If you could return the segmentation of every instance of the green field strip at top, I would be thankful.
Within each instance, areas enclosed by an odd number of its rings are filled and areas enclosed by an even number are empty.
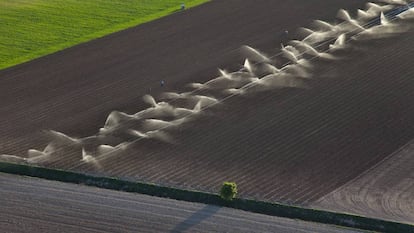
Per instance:
[[[187,9],[206,2],[209,0],[117,0],[110,1],[104,0],[91,0],[87,1],[77,0],[0,0],[0,70],[76,45],[119,31],[169,15],[180,10],[182,2]]]

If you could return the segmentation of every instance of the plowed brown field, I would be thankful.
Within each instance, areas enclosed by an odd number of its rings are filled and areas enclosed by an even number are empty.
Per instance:
[[[414,143],[410,142],[395,153],[385,159],[376,166],[362,174],[358,177],[337,190],[323,197],[312,205],[312,207],[358,214],[361,215],[391,220],[412,223],[414,218],[414,202],[412,198],[414,193],[414,178],[413,165]]]
[[[172,127],[166,130],[174,136],[174,143],[170,144],[154,140],[140,140],[116,155],[101,158],[98,165],[79,161],[79,157],[68,156],[44,165],[48,166],[147,181],[168,185],[216,192],[223,181],[230,180],[238,183],[241,196],[304,205],[309,205],[357,177],[374,166],[414,137],[414,70],[412,66],[414,31],[399,36],[365,42],[352,41],[352,51],[342,55],[345,59],[333,62],[316,60],[313,79],[308,81],[309,89],[280,89],[229,98],[199,115],[181,127]],[[0,72],[0,99],[2,119],[0,130],[2,152],[6,154],[25,154],[28,148],[42,149],[47,142],[40,132],[44,129],[53,129],[78,137],[94,134],[102,127],[109,112],[117,109],[131,114],[143,108],[141,96],[148,93],[156,96],[165,91],[185,91],[185,85],[192,82],[203,82],[215,76],[217,66],[237,70],[242,63],[238,48],[244,44],[249,44],[269,54],[274,54],[280,51],[281,32],[308,25],[313,18],[333,21],[338,8],[356,9],[364,4],[360,1],[242,1],[217,1],[135,28],[118,33]],[[166,80],[166,86],[160,87],[159,80]]]

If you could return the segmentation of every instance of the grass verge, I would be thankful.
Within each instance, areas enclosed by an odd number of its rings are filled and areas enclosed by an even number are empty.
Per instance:
[[[207,2],[208,0],[97,0],[83,1],[79,0],[0,0],[0,70],[21,63],[97,38],[168,15],[179,10],[182,2],[189,8]]]
[[[109,177],[98,177],[89,175],[66,171],[19,164],[0,162],[0,172],[3,172],[12,174],[29,176],[71,183],[80,184],[121,191],[131,192],[192,202],[196,202],[234,208],[252,212],[275,216],[284,217],[309,221],[355,228],[372,231],[389,232],[389,233],[414,232],[414,226],[407,224],[347,214],[290,206],[277,203],[272,203],[253,200],[236,198],[231,201],[226,201],[222,199],[216,194],[158,186],[154,184],[127,181]]]

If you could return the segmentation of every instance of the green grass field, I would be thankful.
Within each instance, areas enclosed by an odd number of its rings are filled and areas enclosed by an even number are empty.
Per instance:
[[[93,39],[170,14],[180,9],[181,3],[185,3],[187,8],[206,2],[208,0],[0,0],[0,69],[2,69],[40,57],[89,40]]]

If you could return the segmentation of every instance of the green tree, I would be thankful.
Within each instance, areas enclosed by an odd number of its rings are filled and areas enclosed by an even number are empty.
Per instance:
[[[226,200],[231,200],[236,197],[237,193],[237,184],[233,182],[224,182],[221,188],[220,193],[221,198],[225,199]]]

